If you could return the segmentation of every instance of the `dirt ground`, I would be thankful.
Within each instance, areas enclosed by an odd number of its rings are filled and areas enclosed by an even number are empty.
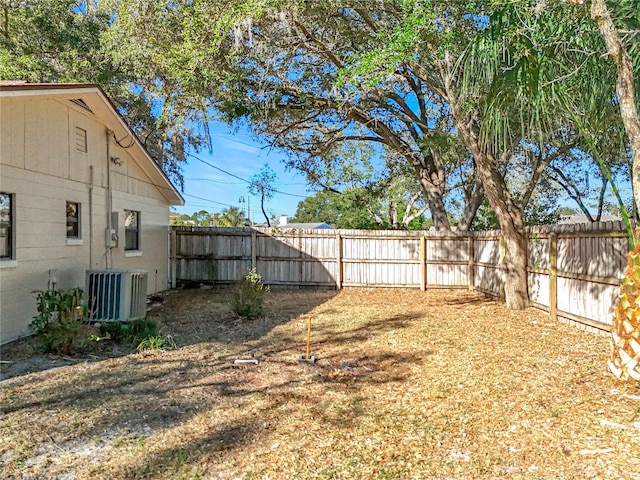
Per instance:
[[[640,387],[618,384],[605,368],[609,340],[549,320],[544,313],[531,309],[515,313],[477,293],[448,290],[348,289],[340,292],[275,290],[269,295],[267,316],[253,320],[237,319],[229,309],[229,290],[185,290],[168,292],[162,304],[149,313],[178,344],[175,350],[137,353],[111,349],[86,357],[31,357],[26,341],[3,347],[0,384],[0,478],[5,479],[390,479],[640,479]],[[312,353],[317,359],[316,364],[301,364],[308,317],[312,318]],[[258,364],[234,364],[236,359],[256,359]]]

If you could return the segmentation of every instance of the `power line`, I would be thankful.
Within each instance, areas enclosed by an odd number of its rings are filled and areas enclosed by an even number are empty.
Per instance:
[[[248,180],[231,173],[204,160],[190,153],[187,153],[188,156],[192,157],[197,160],[210,167],[244,182],[249,184],[252,183]]]
[[[229,185],[240,185],[244,183],[238,182],[229,182],[222,180],[213,179],[205,178],[189,178],[188,181],[206,181],[214,183]]]
[[[201,200],[215,204],[222,205],[226,207],[237,207],[236,205],[232,205],[212,200],[197,196],[188,194],[184,194],[184,196],[194,198],[200,200]]]
[[[274,189],[272,189],[273,192],[289,196],[306,199],[309,196],[305,195],[300,195],[289,193]]]
[[[207,178],[188,178],[187,181],[205,181],[229,185],[238,185],[243,184],[240,182],[227,182],[223,180]],[[293,183],[285,182],[273,182],[273,185],[285,185],[289,186],[294,185],[307,185],[307,183],[301,182],[291,182]]]
[[[257,150],[259,150],[263,148],[251,143],[241,141],[231,137],[230,134],[218,133],[213,133],[215,134],[211,134],[211,136],[218,137],[225,137],[222,139],[230,142],[235,143],[236,143],[254,148]]]
[[[187,152],[187,155],[203,163],[204,164],[221,172],[248,184],[251,184],[252,182],[236,175],[223,169],[212,164],[202,159],[197,156]],[[294,194],[270,188],[270,191],[281,194],[294,197],[301,198],[307,198],[307,196]]]
[[[213,207],[209,204],[205,203],[190,203],[189,206],[194,208],[193,212],[196,212],[198,208],[204,210],[205,210],[209,213],[221,213],[227,209],[228,208],[224,207],[216,206],[218,207]],[[175,212],[178,213],[177,209]],[[178,214],[182,214],[184,213],[180,213]],[[188,212],[187,215],[189,215]]]

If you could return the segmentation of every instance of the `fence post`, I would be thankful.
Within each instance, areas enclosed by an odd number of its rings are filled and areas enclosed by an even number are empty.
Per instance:
[[[170,234],[170,244],[169,248],[170,266],[170,280],[171,288],[176,288],[177,278],[177,240],[177,234],[176,230],[172,227]]]
[[[470,291],[475,290],[475,271],[474,248],[474,241],[473,237],[469,234],[468,241],[468,287]]]
[[[251,268],[253,269],[257,269],[257,234],[256,230],[252,230],[251,235]]]
[[[342,259],[343,261],[342,239],[340,234],[337,234],[335,238],[336,238],[336,270],[335,272],[336,288],[341,291],[343,284],[343,264]]]
[[[557,320],[557,234],[553,232],[549,234],[549,264],[548,268],[549,274],[549,312],[550,320],[555,321]]]
[[[421,291],[426,291],[427,283],[427,275],[426,252],[426,238],[423,234],[420,238],[419,256],[420,268],[420,287]]]

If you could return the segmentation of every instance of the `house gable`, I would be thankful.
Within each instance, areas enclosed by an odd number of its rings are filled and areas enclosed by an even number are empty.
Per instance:
[[[144,173],[148,185],[155,187],[170,205],[183,205],[185,200],[169,180],[119,114],[116,108],[98,85],[52,84],[0,84],[0,95],[3,110],[10,109],[10,114],[23,117],[26,132],[32,131],[40,134],[40,142],[33,142],[13,130],[17,127],[8,126],[2,133],[2,138],[14,138],[14,133],[18,134],[16,140],[12,142],[11,149],[19,149],[21,142],[26,150],[20,155],[8,155],[8,158],[24,158],[24,168],[67,177],[73,175],[63,160],[68,158],[81,160],[83,152],[76,150],[76,126],[87,131],[87,150],[98,150],[100,144],[106,145],[106,133],[91,132],[90,125],[97,123],[112,133],[109,158],[127,159],[137,165],[137,171]],[[52,153],[50,149],[60,147],[65,142],[68,150]],[[20,125],[20,121],[3,122],[3,124]],[[38,163],[42,157],[47,158],[46,164]],[[68,142],[58,141],[64,136],[68,138]]]

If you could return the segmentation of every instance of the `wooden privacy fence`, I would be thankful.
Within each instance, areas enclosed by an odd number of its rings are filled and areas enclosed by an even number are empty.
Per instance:
[[[253,268],[259,272],[266,284],[303,287],[399,287],[427,289],[434,288],[461,288],[476,289],[490,295],[502,297],[504,274],[501,262],[504,255],[504,244],[498,231],[454,233],[445,234],[430,231],[310,230],[241,228],[172,227],[170,246],[172,285],[187,283],[229,284],[237,281]],[[549,311],[551,318],[560,318],[588,329],[609,330],[614,304],[624,269],[629,240],[621,222],[603,222],[594,224],[553,225],[528,228],[528,266],[529,297],[533,306]]]

